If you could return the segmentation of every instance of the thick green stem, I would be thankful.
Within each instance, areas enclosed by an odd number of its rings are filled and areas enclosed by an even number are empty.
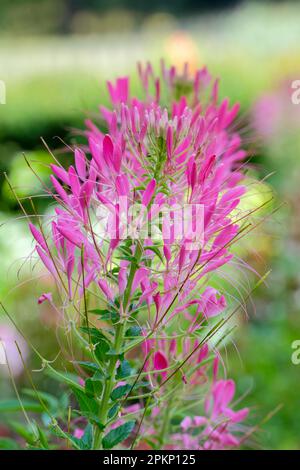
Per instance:
[[[104,387],[104,390],[100,407],[99,418],[100,422],[104,425],[106,424],[108,418],[109,404],[110,396],[115,385],[116,365],[118,360],[118,356],[120,352],[123,342],[125,326],[125,321],[118,324],[116,330],[115,342],[114,347],[115,351],[115,355],[111,357],[108,368],[107,372],[107,376]],[[94,449],[98,449],[101,448],[101,444],[103,432],[100,428],[97,427],[95,432],[94,443]]]
[[[111,358],[108,365],[107,373],[107,377],[105,381],[104,390],[100,407],[99,416],[100,422],[105,426],[108,419],[108,416],[110,396],[116,384],[116,365],[123,345],[126,326],[126,313],[130,298],[131,291],[134,278],[137,269],[142,255],[142,248],[140,244],[137,244],[135,252],[135,261],[131,263],[127,286],[124,293],[123,306],[123,317],[117,325],[116,328],[114,348],[115,353]],[[105,432],[98,427],[96,427],[94,439],[94,449],[101,449],[103,432]]]

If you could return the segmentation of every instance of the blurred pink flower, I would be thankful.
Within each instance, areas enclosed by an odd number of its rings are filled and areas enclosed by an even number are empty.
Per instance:
[[[19,376],[23,371],[23,363],[17,348],[16,341],[19,347],[24,361],[28,358],[29,352],[26,343],[19,333],[12,326],[5,324],[0,324],[0,347],[3,352],[2,354],[7,361],[14,377]],[[3,373],[8,376],[9,374],[8,366],[4,362],[7,362],[4,360],[2,366],[0,363],[0,374]]]
[[[84,434],[84,430],[83,430],[79,428],[75,428],[75,429],[73,434],[75,438],[80,439],[82,438]]]
[[[43,293],[38,299],[38,304],[41,304],[46,301],[52,302],[52,294],[50,293]]]

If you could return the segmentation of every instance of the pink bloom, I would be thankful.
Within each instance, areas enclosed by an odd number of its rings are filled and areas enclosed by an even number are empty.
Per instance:
[[[66,303],[74,301],[81,314],[83,294],[88,292],[89,303],[100,304],[101,310],[116,311],[133,326],[141,325],[144,337],[139,343],[146,362],[144,366],[150,387],[156,387],[162,394],[172,385],[173,371],[184,391],[199,391],[199,398],[203,397],[202,385],[209,383],[209,377],[213,376],[213,384],[205,402],[205,409],[196,416],[186,416],[174,435],[174,447],[179,441],[182,448],[225,448],[238,445],[239,441],[235,434],[235,425],[246,418],[248,409],[234,411],[229,407],[236,388],[231,380],[217,380],[217,363],[202,330],[214,324],[213,317],[223,313],[227,306],[225,295],[208,284],[209,276],[218,274],[233,258],[230,248],[240,228],[235,221],[237,208],[246,190],[241,183],[243,175],[241,164],[247,153],[241,148],[241,137],[231,128],[240,106],[230,106],[227,98],[218,103],[218,87],[204,67],[192,74],[186,65],[182,71],[162,65],[161,75],[157,77],[151,65],[139,66],[139,74],[144,94],[142,99],[132,96],[129,79],[125,76],[107,84],[113,109],[100,108],[103,132],[91,121],[86,122],[86,148],[74,150],[74,163],[67,170],[53,164],[51,179],[56,205],[50,233],[44,234],[31,224],[30,229],[36,242],[36,250],[41,261],[54,278]],[[109,336],[116,334],[114,323],[108,314],[101,323]],[[154,434],[156,420],[161,424],[161,414],[154,408],[148,434]],[[111,425],[111,429],[122,423],[130,408],[125,406]],[[188,217],[182,215],[185,206],[194,208]],[[43,294],[38,301],[51,300],[50,294]],[[163,99],[164,95],[171,97],[167,108]]]
[[[75,438],[80,439],[82,438],[84,434],[84,430],[83,430],[79,428],[75,428],[73,435]]]
[[[9,370],[7,364],[8,364],[12,374],[15,377],[19,376],[23,371],[24,368],[22,360],[26,363],[29,353],[27,346],[24,340],[16,330],[12,327],[8,325],[4,324],[0,324],[0,354],[1,358],[0,365],[0,374],[3,373],[6,375],[9,375]],[[22,359],[17,347],[16,342],[22,354]]]
[[[52,294],[50,293],[43,293],[38,299],[38,304],[41,304],[46,301],[52,302]]]

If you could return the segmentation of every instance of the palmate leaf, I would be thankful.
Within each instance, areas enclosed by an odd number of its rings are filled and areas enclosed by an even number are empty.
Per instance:
[[[117,380],[126,378],[131,376],[132,372],[132,369],[128,361],[126,360],[122,360],[117,370],[116,378]]]
[[[142,330],[140,326],[132,326],[127,329],[125,336],[129,338],[141,336],[142,332]]]
[[[106,357],[111,348],[111,343],[109,339],[102,332],[96,328],[84,327],[80,327],[80,330],[89,336],[95,348],[94,352],[96,357],[99,362],[105,362],[107,358],[108,357]]]
[[[108,413],[108,418],[111,419],[116,416],[119,411],[120,407],[120,402],[115,403],[109,410]]]
[[[129,421],[112,430],[105,436],[104,437],[102,441],[102,445],[104,449],[110,449],[114,447],[118,444],[122,442],[129,437],[135,426],[135,421]]]
[[[111,394],[111,399],[114,401],[119,399],[126,395],[131,388],[131,385],[127,384],[125,385],[121,385],[114,389]]]
[[[83,391],[77,389],[73,389],[73,392],[79,405],[80,409],[83,413],[84,414],[85,412],[89,413],[93,413],[91,414],[96,415],[98,414],[99,406],[97,402],[94,398],[87,396],[87,394]]]
[[[97,342],[94,353],[97,359],[100,363],[105,362],[106,362],[108,353],[111,349],[110,345],[106,340],[102,339]]]
[[[89,422],[97,426],[101,431],[105,429],[105,427],[102,423],[97,415],[87,412],[83,413],[79,413],[80,415],[85,417]]]
[[[97,372],[91,377],[86,379],[85,382],[85,392],[87,396],[92,397],[96,396],[100,396],[101,392],[103,388],[103,379],[102,375],[98,372]]]

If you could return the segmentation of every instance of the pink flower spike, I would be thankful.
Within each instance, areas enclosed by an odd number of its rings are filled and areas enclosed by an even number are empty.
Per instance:
[[[142,203],[144,206],[148,206],[151,201],[155,191],[156,187],[156,180],[154,179],[152,179],[149,183],[144,192],[143,193],[142,199]]]
[[[38,299],[38,304],[41,304],[46,301],[52,302],[52,294],[50,293],[43,293]]]

